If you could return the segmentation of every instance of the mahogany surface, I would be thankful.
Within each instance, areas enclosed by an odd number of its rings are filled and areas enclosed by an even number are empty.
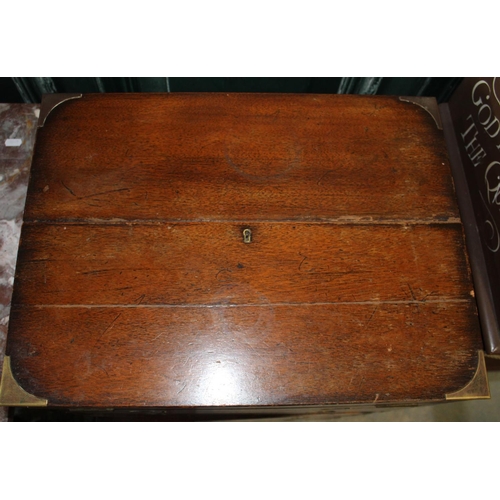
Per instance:
[[[90,94],[55,107],[38,133],[19,252],[7,350],[15,377],[25,390],[49,401],[49,406],[137,408],[365,404],[402,404],[444,400],[446,394],[462,388],[473,377],[482,345],[467,256],[443,137],[430,115],[417,106],[390,97],[242,94]],[[243,242],[243,230],[251,229],[251,243]]]

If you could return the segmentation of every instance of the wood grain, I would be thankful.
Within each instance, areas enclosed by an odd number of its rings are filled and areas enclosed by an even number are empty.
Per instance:
[[[33,164],[31,189],[24,220],[120,219],[213,220],[316,220],[346,218],[401,219],[458,218],[444,141],[432,118],[420,108],[392,97],[376,97],[308,95],[190,94],[130,95],[87,95],[56,108],[38,134],[36,156]]]
[[[55,108],[38,135],[19,253],[8,345],[14,374],[26,391],[49,400],[49,405],[76,408],[147,408],[204,409],[302,407],[309,406],[410,404],[444,400],[445,394],[461,389],[474,374],[482,346],[470,274],[444,141],[432,118],[419,107],[387,97],[222,94],[88,95]],[[243,229],[252,229],[251,243],[243,242]]]
[[[412,402],[443,400],[444,394],[463,387],[472,376],[477,365],[478,327],[473,304],[420,304],[322,305],[173,308],[113,308],[85,307],[63,308],[14,308],[9,351],[18,379],[25,389],[41,397],[48,397],[51,405],[111,407],[282,405]]]
[[[253,304],[373,301],[410,301],[470,299],[471,285],[464,253],[461,227],[457,225],[423,225],[405,226],[268,223],[252,223],[252,243],[243,243],[242,226],[235,223],[206,223],[116,226],[98,225],[25,225],[17,270],[14,303],[27,304],[231,304]]]

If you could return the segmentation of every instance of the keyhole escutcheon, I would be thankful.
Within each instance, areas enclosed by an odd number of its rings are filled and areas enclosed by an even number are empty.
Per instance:
[[[252,233],[251,229],[247,228],[243,230],[243,239],[244,243],[251,243],[252,239]]]

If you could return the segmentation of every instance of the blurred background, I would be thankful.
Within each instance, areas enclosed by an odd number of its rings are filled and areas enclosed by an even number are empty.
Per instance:
[[[261,92],[306,93],[383,95],[432,96],[440,102],[446,102],[463,78],[439,77],[370,77],[296,78],[239,78],[217,77],[206,78],[160,77],[0,77],[0,103],[39,103],[43,93],[88,93],[111,92]]]

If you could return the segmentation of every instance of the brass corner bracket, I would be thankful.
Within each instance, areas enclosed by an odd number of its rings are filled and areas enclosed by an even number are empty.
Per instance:
[[[456,392],[445,395],[447,401],[471,400],[476,399],[490,399],[490,394],[487,371],[486,367],[484,351],[480,350],[478,353],[478,365],[475,373],[471,381],[464,387]]]
[[[47,406],[48,400],[37,397],[25,391],[18,383],[15,379],[12,372],[10,359],[9,355],[4,357],[2,376],[0,383],[0,406]]]
[[[53,94],[45,94],[43,95],[40,109],[40,113],[38,121],[38,128],[43,127],[48,116],[52,112],[54,108],[67,101],[73,99],[77,99],[82,97],[82,94],[72,93],[55,93]]]
[[[400,101],[414,104],[420,107],[430,114],[439,130],[443,130],[443,127],[439,109],[437,102],[434,97],[410,96],[400,96],[399,99]]]

